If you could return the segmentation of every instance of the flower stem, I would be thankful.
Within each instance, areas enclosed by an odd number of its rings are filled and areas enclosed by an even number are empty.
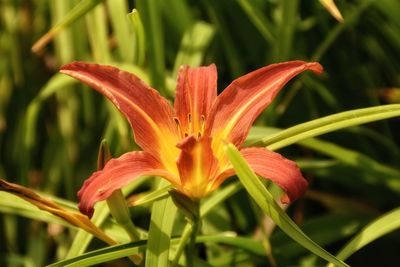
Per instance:
[[[192,222],[192,230],[190,234],[190,239],[185,251],[186,253],[186,266],[191,267],[195,266],[194,265],[194,259],[197,254],[196,248],[195,247],[197,235],[200,229],[201,222],[200,221],[200,216],[196,216]]]
[[[184,250],[185,251],[186,259],[186,265],[184,266],[190,267],[194,266],[194,257],[197,255],[195,246],[196,238],[201,226],[200,207],[199,200],[188,199],[184,196],[174,193],[172,198],[177,205],[185,215],[187,222],[187,224],[182,234],[178,247],[171,265],[171,267],[174,267],[178,266],[179,260]],[[182,206],[182,202],[186,204],[185,206]]]
[[[178,266],[178,263],[181,255],[189,241],[190,236],[191,238],[192,230],[192,225],[189,225],[189,222],[184,229],[184,231],[179,242],[178,247],[173,260],[171,264],[171,267],[175,267]]]

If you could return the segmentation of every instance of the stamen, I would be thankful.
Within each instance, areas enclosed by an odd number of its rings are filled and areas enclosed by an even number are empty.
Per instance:
[[[201,134],[199,134],[199,136],[204,133],[205,125],[205,121],[206,119],[204,115],[201,115]]]
[[[191,118],[192,120],[191,113],[188,113],[188,125],[189,127],[188,132],[191,134],[193,130],[192,127],[192,122]]]
[[[180,122],[179,118],[175,117],[173,117],[173,119],[177,126],[180,126]]]
[[[173,117],[173,119],[177,127],[178,132],[182,138],[182,131],[179,118],[175,117]]]

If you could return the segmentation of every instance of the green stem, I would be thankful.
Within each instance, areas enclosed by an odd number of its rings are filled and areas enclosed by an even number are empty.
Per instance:
[[[175,267],[178,266],[178,263],[184,249],[188,243],[191,236],[193,227],[191,227],[193,226],[188,224],[189,227],[185,227],[184,231],[179,242],[177,250],[173,260],[171,264],[171,267]]]
[[[197,255],[195,246],[196,242],[197,235],[199,232],[201,225],[200,208],[199,201],[190,199],[184,196],[179,193],[174,192],[170,192],[175,204],[184,212],[187,222],[187,224],[181,236],[178,246],[177,251],[171,264],[171,267],[177,267],[183,251],[185,251],[186,257],[186,267],[194,267],[194,257]],[[184,207],[181,205],[184,203],[188,204],[190,201],[193,205],[188,205]]]
[[[179,260],[184,248],[185,248],[186,258],[186,266],[190,267],[194,266],[194,257],[196,254],[195,246],[196,238],[200,228],[200,222],[201,218],[200,213],[200,199],[193,199],[174,189],[169,191],[171,198],[175,204],[184,215],[188,223],[183,232],[178,246],[178,249],[172,262],[172,267],[177,266]]]
[[[192,229],[191,229],[189,242],[187,246],[185,251],[186,253],[186,266],[191,267],[195,266],[194,265],[194,259],[197,254],[196,247],[195,249],[197,235],[199,232],[201,224],[200,217],[201,216],[194,216],[193,220],[191,221],[192,225]],[[197,210],[197,215],[199,215],[199,210]]]

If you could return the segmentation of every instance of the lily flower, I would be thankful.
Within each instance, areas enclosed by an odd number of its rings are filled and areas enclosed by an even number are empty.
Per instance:
[[[282,87],[295,76],[307,70],[317,73],[322,72],[322,66],[317,62],[290,61],[267,66],[247,74],[233,81],[221,94],[217,96],[217,72],[215,64],[193,68],[181,66],[178,76],[174,107],[154,89],[147,85],[135,75],[113,67],[81,62],[75,62],[62,67],[61,72],[71,76],[88,85],[105,96],[125,115],[133,129],[135,141],[144,151],[132,151],[124,154],[118,158],[110,160],[101,171],[94,172],[86,181],[78,193],[80,211],[92,217],[95,203],[108,198],[115,190],[119,189],[138,177],[145,175],[160,176],[166,179],[179,191],[192,199],[200,199],[216,189],[224,180],[235,174],[232,166],[224,153],[224,146],[228,143],[232,143],[239,148],[242,154],[257,175],[271,180],[282,188],[286,193],[280,200],[285,203],[295,200],[303,194],[308,185],[296,164],[279,154],[260,147],[241,147],[245,140],[253,123],[258,116],[273,100]]]

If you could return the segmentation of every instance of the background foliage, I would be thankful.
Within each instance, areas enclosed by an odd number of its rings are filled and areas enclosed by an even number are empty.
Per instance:
[[[345,18],[342,23],[337,22],[318,1],[281,0],[227,0],[221,1],[159,0],[137,1],[115,0],[17,0],[0,0],[0,177],[76,202],[76,193],[83,181],[95,168],[98,145],[103,137],[108,139],[114,157],[135,148],[128,125],[118,112],[99,95],[70,79],[57,73],[60,66],[75,60],[81,60],[114,65],[136,73],[172,99],[177,69],[183,63],[193,65],[216,63],[219,73],[219,86],[221,90],[234,78],[270,63],[296,59],[319,61],[326,71],[320,76],[306,74],[289,84],[258,121],[252,136],[268,136],[266,126],[283,128],[345,110],[400,102],[400,2],[393,0],[335,1]],[[396,208],[400,200],[400,128],[399,119],[395,118],[339,131],[280,150],[286,156],[297,161],[310,182],[310,189],[304,197],[288,209],[288,213],[315,242],[335,253],[364,226],[382,214]],[[202,252],[213,266],[265,266],[269,254],[269,264],[315,266],[322,262],[273,226],[248,197],[245,191],[239,188],[236,194],[212,209],[204,219],[203,234],[212,234],[230,231],[260,240],[267,250],[246,250],[239,246],[219,245],[211,241],[202,246]],[[76,231],[29,219],[36,216],[2,201],[0,210],[0,266],[41,266],[63,259],[67,255]],[[398,230],[365,247],[348,259],[348,263],[354,266],[376,266],[392,266],[398,258],[400,235]],[[134,223],[148,230],[151,205],[132,208]],[[53,38],[31,49],[35,42],[52,28]],[[134,192],[145,192],[155,187],[152,182],[144,181]],[[272,256],[268,252],[268,240],[261,236],[270,236]],[[102,243],[92,242],[91,247],[98,248]],[[107,266],[120,266],[121,260]],[[391,220],[400,221],[396,212]]]

